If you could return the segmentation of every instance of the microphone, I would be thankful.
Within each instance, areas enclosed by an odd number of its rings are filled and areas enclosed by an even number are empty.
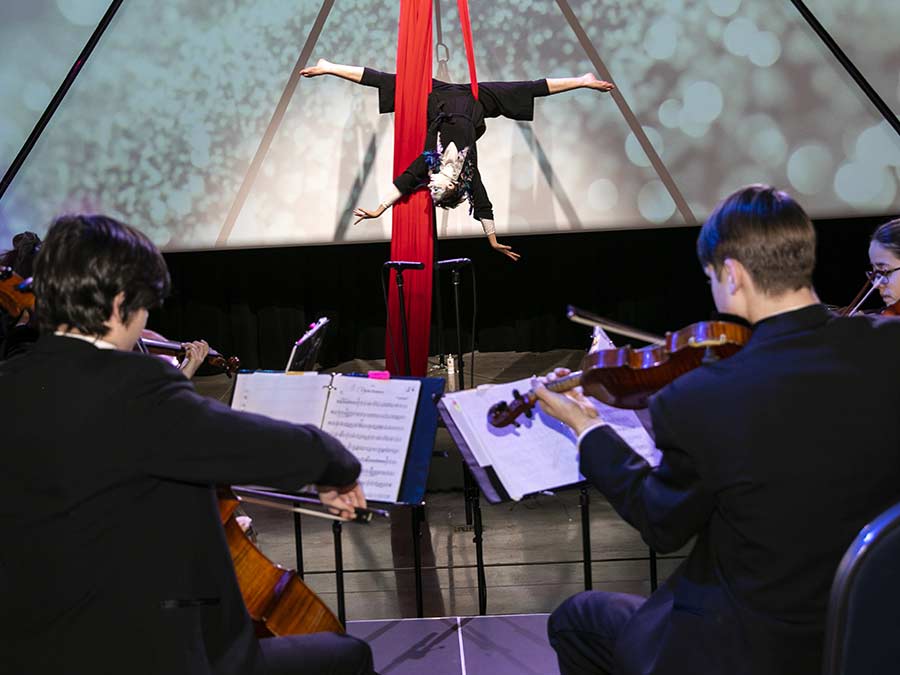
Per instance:
[[[389,260],[383,264],[383,268],[391,268],[399,270],[412,269],[419,270],[424,269],[424,262],[402,261],[398,260],[394,261]]]
[[[462,258],[457,258],[441,260],[437,261],[436,265],[440,268],[443,268],[447,267],[452,268],[461,267],[472,263],[471,259],[466,257],[460,257]]]

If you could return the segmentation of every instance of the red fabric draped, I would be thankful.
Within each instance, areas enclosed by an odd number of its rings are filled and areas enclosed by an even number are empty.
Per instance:
[[[478,100],[478,84],[473,46],[473,41],[471,29],[468,5],[468,0],[457,0],[460,19],[467,59],[472,92],[475,99]]]
[[[398,176],[423,150],[427,125],[427,99],[432,83],[432,0],[401,0],[397,56],[394,131],[394,177]],[[429,192],[421,189],[395,203],[392,213],[391,259],[424,262],[425,270],[408,270],[403,273],[410,356],[410,374],[423,377],[427,370],[433,274],[433,235],[432,206]],[[392,269],[389,290],[389,329],[386,335],[386,367],[392,374],[401,375],[405,372],[402,336],[395,274]]]

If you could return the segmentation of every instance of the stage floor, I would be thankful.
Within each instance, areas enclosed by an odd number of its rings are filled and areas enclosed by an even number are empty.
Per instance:
[[[367,641],[373,650],[376,671],[383,675],[519,675],[559,675],[556,658],[546,638],[547,613],[521,615],[362,621],[349,622],[347,629],[350,634]]]

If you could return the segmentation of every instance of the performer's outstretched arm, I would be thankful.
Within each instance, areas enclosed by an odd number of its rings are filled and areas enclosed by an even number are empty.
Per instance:
[[[587,73],[579,77],[559,78],[546,78],[547,84],[550,95],[575,89],[584,88],[594,89],[603,92],[607,92],[615,88],[613,84],[599,79],[592,73]]]
[[[325,75],[331,75],[357,83],[361,82],[363,76],[364,68],[360,66],[344,65],[332,63],[324,59],[319,59],[315,66],[310,66],[305,68],[300,71],[301,76],[309,78]]]

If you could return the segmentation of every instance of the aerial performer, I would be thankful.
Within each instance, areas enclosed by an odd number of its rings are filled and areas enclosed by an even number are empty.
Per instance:
[[[515,261],[520,257],[510,246],[499,243],[496,236],[493,208],[479,171],[476,142],[486,131],[486,118],[503,117],[520,121],[533,121],[534,98],[582,88],[608,92],[615,87],[588,72],[580,77],[552,78],[518,82],[478,82],[478,99],[473,96],[471,84],[453,84],[434,79],[427,103],[427,127],[423,151],[394,181],[385,200],[373,209],[355,208],[356,224],[366,219],[378,218],[401,197],[410,194],[421,187],[427,187],[436,207],[450,209],[468,201],[470,215],[480,222],[492,248]],[[395,108],[395,75],[360,66],[340,65],[320,58],[316,65],[302,69],[299,74],[307,78],[329,75],[379,89],[379,113],[392,113]]]

